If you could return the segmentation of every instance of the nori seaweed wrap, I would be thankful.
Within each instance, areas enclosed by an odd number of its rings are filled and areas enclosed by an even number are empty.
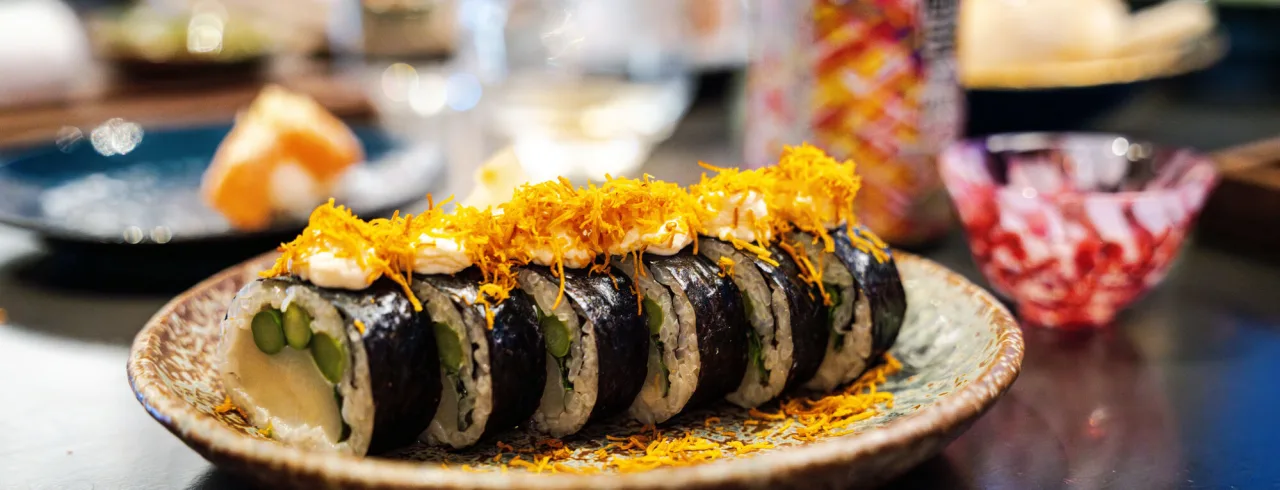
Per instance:
[[[750,327],[744,315],[742,298],[737,288],[729,278],[721,275],[721,270],[701,255],[694,255],[688,249],[672,256],[645,255],[642,261],[648,273],[654,280],[667,288],[671,295],[672,311],[664,311],[664,316],[675,316],[681,337],[687,332],[693,332],[698,357],[696,385],[682,409],[721,399],[739,386],[747,368],[749,349],[747,331]]]
[[[476,302],[481,278],[477,270],[469,269],[454,276],[434,275],[415,278],[412,288],[430,316],[440,353],[439,360],[444,387],[439,409],[423,437],[428,443],[449,445],[456,448],[469,446],[486,437],[526,422],[538,407],[545,375],[544,340],[536,321],[535,309],[527,295],[517,290],[511,292],[510,297],[491,307],[494,327],[488,328],[484,306]]]
[[[888,258],[882,262],[872,255],[852,245],[849,235],[843,227],[832,233],[835,243],[835,254],[851,272],[861,294],[867,297],[870,309],[872,348],[872,359],[877,358],[889,350],[896,340],[905,317],[907,307],[904,288],[890,249],[886,246],[881,249]],[[853,231],[860,238],[869,235],[870,231],[861,226],[856,226]]]
[[[796,386],[812,378],[824,356],[828,335],[826,311],[816,290],[801,280],[799,268],[787,254],[774,246],[770,251],[770,260],[777,262],[776,266],[753,253],[737,250],[732,244],[713,238],[702,238],[698,251],[710,260],[718,262],[727,258],[732,265],[732,280],[742,295],[745,314],[750,326],[746,333],[749,343],[749,358],[748,368],[740,386],[726,398],[742,407],[756,407],[778,396],[787,388]]]
[[[575,269],[565,269],[564,293],[558,306],[556,301],[560,294],[560,280],[549,268],[529,265],[518,272],[519,286],[534,299],[546,343],[546,381],[540,406],[534,417],[534,428],[558,437],[576,433],[588,422],[617,414],[630,406],[644,382],[649,345],[648,329],[631,282],[626,276]]]
[[[815,390],[826,391],[857,378],[892,346],[903,321],[906,308],[905,291],[888,247],[881,248],[886,258],[882,263],[873,255],[856,247],[845,229],[841,228],[830,231],[835,251],[829,253],[822,250],[822,242],[805,233],[794,234],[794,240],[802,245],[812,264],[823,264],[822,279],[825,289],[832,299],[828,318],[831,334],[823,361],[816,375],[805,386]],[[879,241],[863,239],[871,233],[863,227],[855,227],[855,232],[861,242],[871,244]]]
[[[322,288],[293,278],[253,280],[235,295],[224,322],[219,365],[224,386],[231,400],[258,428],[270,427],[272,438],[301,447],[323,448],[363,455],[407,445],[428,425],[436,410],[441,392],[435,341],[429,330],[425,314],[415,311],[400,287],[385,279],[361,291]]]

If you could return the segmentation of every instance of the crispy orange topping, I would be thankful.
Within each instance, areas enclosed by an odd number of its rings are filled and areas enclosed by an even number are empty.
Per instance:
[[[749,251],[764,260],[777,264],[771,260],[767,245],[776,235],[779,225],[771,210],[767,210],[763,216],[757,215],[753,209],[742,210],[751,199],[763,199],[767,208],[769,200],[767,196],[772,185],[767,175],[761,170],[740,170],[732,168],[722,168],[699,162],[700,166],[717,173],[709,178],[704,172],[699,183],[689,187],[689,193],[698,200],[702,222],[707,225],[701,229],[701,233],[730,241],[737,248]],[[752,231],[755,238],[753,243],[722,232],[724,227],[737,228],[744,226]],[[722,212],[733,209],[731,222],[726,222]]]
[[[852,161],[838,162],[816,147],[806,144],[795,147],[785,147],[777,165],[763,169],[770,187],[766,195],[770,212],[782,226],[790,226],[822,238],[825,250],[830,253],[834,248],[828,230],[843,223],[852,236],[855,219],[853,211],[854,200],[861,186],[861,181],[856,172],[856,166]]]
[[[717,262],[717,264],[721,269],[720,277],[728,276],[731,277],[734,275],[734,267],[736,264],[734,260],[726,256],[722,256]]]
[[[786,148],[779,163],[773,167],[747,171],[701,164],[715,175],[703,175],[699,183],[687,189],[645,175],[639,179],[607,177],[603,183],[577,187],[563,179],[518,187],[512,199],[495,210],[460,206],[447,213],[428,196],[429,208],[420,215],[363,221],[332,201],[315,209],[309,225],[297,239],[280,247],[282,256],[263,277],[283,276],[306,266],[311,258],[322,253],[352,261],[368,274],[367,283],[386,276],[408,291],[418,247],[425,246],[422,236],[453,240],[483,276],[476,303],[483,305],[491,328],[494,306],[505,299],[517,285],[514,268],[532,263],[548,266],[561,282],[556,307],[563,299],[565,268],[590,268],[591,272],[609,274],[609,257],[641,254],[659,247],[674,251],[692,243],[696,254],[698,234],[719,237],[769,263],[778,265],[770,250],[776,244],[799,264],[803,280],[817,287],[825,302],[831,301],[821,281],[822,263],[813,264],[792,237],[791,231],[807,232],[829,252],[833,249],[830,228],[843,223],[856,247],[884,261],[888,250],[877,237],[856,226],[852,205],[860,185],[853,162],[837,162],[810,145]],[[718,261],[722,274],[733,274],[733,261],[727,258]],[[409,294],[416,309],[422,306]]]
[[[411,271],[412,249],[408,246],[410,258],[404,259],[405,241],[395,225],[399,218],[377,220],[366,222],[360,219],[344,206],[337,206],[331,198],[327,203],[316,208],[311,215],[308,225],[298,237],[278,248],[281,254],[272,268],[261,273],[261,277],[275,277],[287,275],[305,265],[318,254],[330,254],[332,258],[350,260],[363,270],[368,271],[366,283],[371,284],[380,277],[387,277],[402,287],[416,310],[421,311],[421,305],[411,292],[409,285]]]

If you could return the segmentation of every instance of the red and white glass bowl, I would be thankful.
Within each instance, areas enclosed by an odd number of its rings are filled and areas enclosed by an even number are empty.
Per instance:
[[[997,135],[957,143],[943,152],[939,161],[940,172],[966,230],[974,260],[993,287],[1016,303],[1023,322],[1054,327],[1094,327],[1109,324],[1118,312],[1162,280],[1178,252],[1183,241],[1217,179],[1216,169],[1206,157],[1187,149],[1163,147],[1115,135],[1030,133]]]

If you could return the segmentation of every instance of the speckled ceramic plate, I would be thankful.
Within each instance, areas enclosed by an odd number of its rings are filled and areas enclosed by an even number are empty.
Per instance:
[[[728,434],[763,434],[775,447],[743,456],[730,456],[706,464],[636,473],[536,474],[520,469],[499,472],[492,460],[499,450],[493,440],[465,452],[450,453],[419,446],[368,459],[297,450],[261,437],[234,412],[219,413],[214,409],[225,399],[213,366],[219,332],[218,324],[234,293],[272,260],[264,256],[214,276],[169,303],[151,319],[135,339],[128,365],[129,380],[140,402],[153,417],[214,464],[268,484],[312,488],[538,488],[555,489],[636,488],[835,488],[871,486],[897,475],[938,452],[996,401],[1017,377],[1023,354],[1023,339],[1014,318],[991,295],[956,274],[928,260],[901,253],[898,260],[910,304],[905,325],[892,353],[904,366],[880,388],[895,394],[893,406],[882,406],[874,416],[851,425],[852,433],[808,442],[797,440],[793,430],[758,431],[743,410],[724,405],[682,415],[659,428],[669,434],[691,433],[722,442]],[[606,434],[635,433],[637,428],[623,421],[595,425],[563,442],[571,449],[590,451],[607,443]],[[499,437],[516,448],[535,447],[534,435],[514,431]],[[718,427],[704,427],[708,416],[720,417]]]

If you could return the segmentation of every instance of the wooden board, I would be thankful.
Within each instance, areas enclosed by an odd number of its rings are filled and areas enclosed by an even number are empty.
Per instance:
[[[1221,182],[1209,199],[1199,221],[1200,236],[1206,241],[1233,249],[1273,257],[1280,251],[1280,137],[1221,150],[1211,155],[1221,173]]]

